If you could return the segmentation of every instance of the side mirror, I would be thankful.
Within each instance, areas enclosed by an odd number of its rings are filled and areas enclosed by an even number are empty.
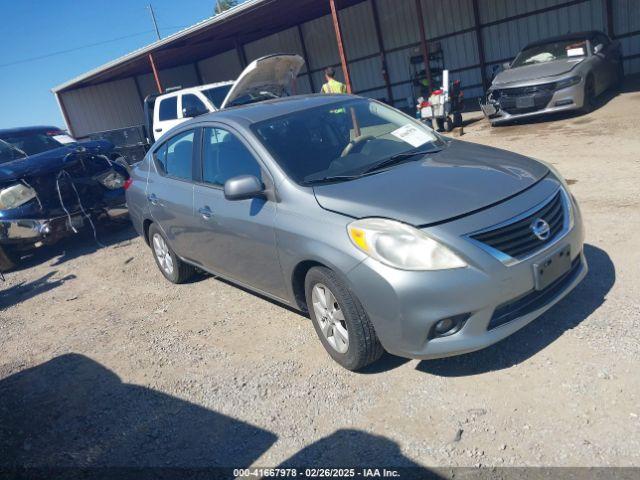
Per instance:
[[[502,64],[503,69],[506,70],[511,68],[511,62],[506,62]]]
[[[261,181],[256,177],[252,175],[242,175],[231,178],[224,183],[224,195],[227,200],[242,200],[257,197],[262,195],[264,191],[264,187]]]
[[[208,113],[207,111],[202,109],[194,106],[188,106],[183,108],[182,112],[184,118],[191,118],[196,117],[203,114]]]
[[[597,44],[594,48],[594,54],[598,54],[602,52],[604,48],[604,45],[602,44]]]

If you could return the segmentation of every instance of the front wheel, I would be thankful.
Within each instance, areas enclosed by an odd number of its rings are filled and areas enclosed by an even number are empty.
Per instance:
[[[361,369],[377,360],[384,352],[373,327],[361,304],[355,296],[332,270],[322,267],[314,267],[308,273],[305,280],[305,292],[308,309],[315,329],[325,349],[334,360],[346,369],[354,371]]]
[[[587,114],[591,112],[595,109],[596,100],[595,83],[594,78],[590,75],[585,81],[584,92],[583,105],[581,110],[583,114]]]

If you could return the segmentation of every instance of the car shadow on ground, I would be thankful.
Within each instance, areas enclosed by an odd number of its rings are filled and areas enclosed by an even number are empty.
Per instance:
[[[603,304],[616,279],[615,267],[607,253],[603,250],[591,245],[585,245],[584,252],[590,269],[588,274],[575,290],[544,314],[517,332],[498,343],[483,350],[463,355],[441,359],[421,361],[415,369],[423,372],[444,377],[454,377],[475,375],[503,369],[519,364],[536,354],[563,335],[563,333],[577,326]]]
[[[23,281],[8,288],[0,290],[0,311],[5,309],[15,304],[22,302],[53,289],[68,281],[77,278],[73,274],[54,280],[50,280],[58,271],[52,271],[35,280],[27,282]]]
[[[41,478],[56,478],[55,469],[63,469],[59,478],[234,478],[232,471],[225,472],[215,471],[213,467],[233,469],[247,468],[272,447],[278,437],[272,432],[149,388],[125,383],[113,372],[87,357],[76,354],[65,354],[33,368],[26,369],[0,380],[0,473],[20,472],[20,478],[27,478],[31,468],[44,474]],[[333,434],[306,447],[282,463],[282,467],[319,467],[373,465],[420,468],[420,478],[438,478],[403,456],[398,445],[389,439],[354,430],[338,430]]]
[[[62,239],[51,245],[46,245],[24,253],[22,258],[12,272],[25,270],[34,266],[52,261],[51,266],[57,266],[76,258],[93,253],[101,248],[111,246],[134,239],[137,235],[136,231],[128,220],[113,221],[96,223],[96,234],[95,238],[91,227],[84,228],[78,233]]]

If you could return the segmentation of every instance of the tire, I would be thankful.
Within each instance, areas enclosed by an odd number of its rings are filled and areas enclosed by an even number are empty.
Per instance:
[[[444,121],[444,128],[446,132],[450,132],[452,131],[454,127],[454,123],[451,119],[450,117],[446,117]]]
[[[379,359],[384,350],[364,309],[356,297],[333,271],[324,267],[315,267],[309,270],[305,279],[305,294],[308,310],[316,331],[326,351],[335,361],[348,370],[357,371]],[[328,309],[324,309],[319,294],[323,289],[325,294],[325,303],[331,303]],[[343,341],[345,330],[347,341]],[[324,319],[318,315],[324,315]]]
[[[168,243],[163,233],[155,224],[151,224],[149,228],[149,242],[156,264],[163,275],[171,282],[175,284],[183,283],[190,279],[195,274],[195,268],[179,259]]]
[[[584,92],[583,105],[580,111],[584,114],[587,114],[591,112],[595,109],[596,98],[595,91],[595,82],[593,76],[589,75],[585,81]]]
[[[16,267],[21,257],[6,246],[0,246],[0,272],[6,272],[11,270]]]

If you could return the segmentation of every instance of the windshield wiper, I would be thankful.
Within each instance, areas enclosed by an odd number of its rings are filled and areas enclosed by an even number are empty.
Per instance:
[[[399,153],[392,156],[364,170],[363,174],[370,173],[384,168],[401,162],[408,158],[420,155],[424,155],[434,153],[441,151],[441,149],[430,149],[432,150],[416,151],[412,151]]]
[[[361,175],[336,175],[334,176],[327,176],[316,179],[304,180],[303,183],[305,185],[311,185],[324,183],[328,183],[342,181],[352,180],[361,177]]]

